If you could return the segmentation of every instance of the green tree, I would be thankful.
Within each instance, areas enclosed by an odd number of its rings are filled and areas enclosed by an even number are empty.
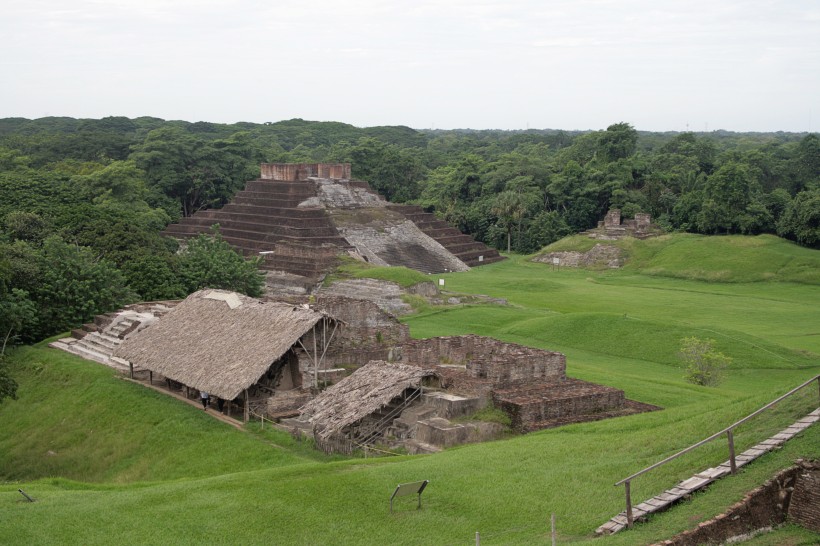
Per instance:
[[[97,315],[115,310],[135,300],[136,295],[128,288],[125,278],[117,268],[108,261],[99,259],[89,248],[68,244],[55,235],[45,240],[37,256],[40,276],[31,294],[38,307],[39,314],[37,339],[73,328],[90,321]]]
[[[261,259],[257,257],[246,260],[221,238],[217,228],[211,235],[201,234],[189,240],[186,248],[180,252],[178,259],[180,279],[188,293],[208,287],[236,291],[254,297],[262,296],[264,285],[264,275],[258,269]]]
[[[733,359],[715,350],[714,346],[716,342],[712,339],[702,340],[696,337],[683,338],[679,356],[686,367],[686,380],[692,383],[705,386],[716,386],[724,379],[726,370],[731,364]]]
[[[742,218],[751,204],[759,199],[761,192],[759,186],[746,165],[734,162],[730,162],[720,167],[715,173],[708,178],[704,190],[704,199],[702,209],[698,219],[698,230],[705,233],[732,233],[742,230]]]
[[[778,224],[777,231],[780,236],[794,240],[803,245],[820,249],[820,188],[799,192],[787,207]]]
[[[607,162],[612,162],[630,157],[635,153],[637,148],[638,134],[636,130],[628,123],[622,122],[608,126],[606,131],[598,133],[599,160]]]

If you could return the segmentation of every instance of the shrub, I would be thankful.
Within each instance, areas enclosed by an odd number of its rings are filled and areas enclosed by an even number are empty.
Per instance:
[[[682,340],[682,345],[678,356],[685,363],[687,373],[685,377],[690,383],[706,386],[717,386],[725,377],[725,371],[731,363],[732,358],[714,350],[715,339],[702,340],[696,337],[687,337]]]

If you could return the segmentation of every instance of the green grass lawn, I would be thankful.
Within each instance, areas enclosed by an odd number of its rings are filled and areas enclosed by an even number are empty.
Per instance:
[[[820,426],[815,426],[784,446],[680,505],[625,533],[593,540],[593,529],[623,509],[623,490],[612,483],[728,425],[820,371],[820,290],[809,282],[708,282],[666,275],[645,275],[634,269],[600,272],[561,270],[515,258],[464,273],[443,275],[448,291],[506,298],[510,305],[470,305],[429,309],[405,319],[415,337],[475,333],[566,353],[568,375],[625,389],[627,397],[664,407],[662,411],[563,427],[478,445],[460,446],[435,455],[345,460],[321,456],[284,434],[256,428],[244,433],[210,419],[202,411],[121,379],[104,367],[43,347],[21,349],[14,357],[20,400],[0,403],[0,499],[0,543],[79,544],[137,543],[364,544],[473,544],[478,530],[483,544],[542,544],[548,541],[549,514],[556,513],[560,543],[645,544],[665,538],[713,516],[797,458],[820,455]],[[681,337],[714,337],[719,350],[735,359],[726,382],[715,389],[687,384],[675,356]],[[637,503],[727,458],[725,442],[717,441],[633,481],[633,500]],[[817,389],[813,387],[736,431],[737,449],[746,449],[818,406]],[[388,499],[396,483],[431,479],[419,512],[413,499],[400,500],[396,514],[388,514]],[[804,540],[804,531],[782,530],[787,540]],[[26,503],[17,488],[38,499]]]

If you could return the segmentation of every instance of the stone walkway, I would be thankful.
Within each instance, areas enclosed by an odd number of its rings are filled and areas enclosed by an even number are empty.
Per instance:
[[[709,468],[679,483],[674,487],[633,507],[633,521],[645,520],[647,515],[667,509],[672,504],[731,472],[730,462],[728,460],[715,468]],[[779,447],[796,435],[820,420],[820,407],[773,436],[736,456],[736,467],[739,468],[753,461],[762,455]],[[595,531],[599,535],[615,533],[627,527],[627,519],[625,510],[614,517]]]

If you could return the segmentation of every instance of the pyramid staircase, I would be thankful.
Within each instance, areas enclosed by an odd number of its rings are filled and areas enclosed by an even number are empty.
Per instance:
[[[435,240],[464,263],[471,267],[479,266],[497,262],[506,259],[499,252],[463,233],[446,222],[440,219],[431,213],[424,212],[421,207],[412,205],[394,205],[386,207],[390,210],[400,213],[410,220],[424,233]]]
[[[305,277],[316,278],[335,265],[338,253],[351,248],[347,241],[339,235],[325,209],[321,207],[298,207],[300,203],[317,196],[314,185],[304,181],[299,182],[258,179],[247,183],[246,187],[235,195],[231,202],[222,208],[200,211],[192,216],[181,219],[180,223],[168,225],[163,234],[178,238],[194,237],[201,233],[208,233],[214,224],[219,224],[219,230],[223,239],[246,256],[261,256],[265,259],[259,268],[269,271],[283,271]]]

